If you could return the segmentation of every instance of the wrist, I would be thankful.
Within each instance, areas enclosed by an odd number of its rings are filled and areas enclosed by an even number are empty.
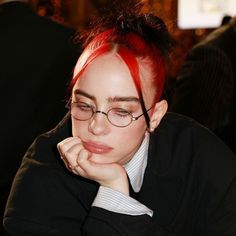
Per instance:
[[[126,175],[122,176],[118,179],[116,179],[112,181],[106,183],[102,183],[99,185],[106,187],[107,187],[114,190],[122,193],[128,196],[129,196],[129,186],[127,174],[124,174]]]

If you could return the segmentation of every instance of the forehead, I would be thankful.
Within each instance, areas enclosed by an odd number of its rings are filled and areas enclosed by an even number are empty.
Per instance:
[[[75,84],[74,88],[81,88],[86,90],[93,91],[98,89],[103,91],[105,93],[112,91],[112,94],[117,93],[125,95],[137,95],[137,91],[130,72],[127,66],[121,58],[114,52],[110,52],[99,56],[92,61],[84,70],[80,77]],[[75,70],[75,75],[79,72]]]

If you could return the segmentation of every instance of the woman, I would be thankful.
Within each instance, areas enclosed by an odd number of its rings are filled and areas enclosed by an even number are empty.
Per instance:
[[[153,15],[140,13],[140,4],[129,6],[135,1],[128,1],[123,9],[124,13],[119,17],[115,14],[106,18],[87,35],[86,46],[76,65],[71,86],[71,97],[68,103],[70,112],[54,130],[38,137],[26,154],[15,179],[5,212],[4,225],[12,235],[157,235],[234,235],[236,231],[236,199],[235,195],[236,181],[236,158],[225,145],[206,129],[189,119],[175,114],[167,114],[167,102],[160,99],[164,86],[166,57],[171,40],[163,22]]]

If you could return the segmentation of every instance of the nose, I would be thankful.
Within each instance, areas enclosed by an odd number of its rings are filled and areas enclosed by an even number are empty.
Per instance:
[[[107,119],[107,114],[104,112],[99,110],[95,112],[89,123],[89,131],[95,135],[104,135],[108,133],[109,131],[109,125],[110,125],[108,120]]]

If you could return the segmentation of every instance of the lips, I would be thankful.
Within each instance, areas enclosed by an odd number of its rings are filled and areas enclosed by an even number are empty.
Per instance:
[[[86,149],[90,152],[96,154],[105,154],[110,152],[114,149],[113,148],[103,144],[95,142],[87,141],[89,142],[83,142],[83,144],[85,148]]]

